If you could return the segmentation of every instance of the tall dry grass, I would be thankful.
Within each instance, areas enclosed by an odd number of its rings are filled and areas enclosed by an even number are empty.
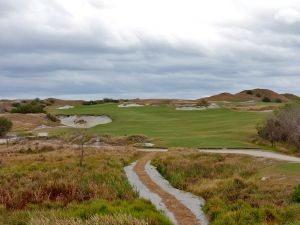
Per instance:
[[[177,152],[171,152],[158,156],[152,163],[158,168],[159,172],[177,188],[189,191],[206,199],[206,204],[204,209],[210,220],[212,225],[251,225],[284,224],[293,223],[300,220],[300,204],[292,200],[298,190],[294,188],[297,182],[294,176],[289,179],[286,175],[283,180],[281,176],[275,177],[270,177],[266,180],[261,180],[264,169],[275,163],[271,160],[262,160],[245,156],[231,155],[223,155],[194,153],[193,151]]]
[[[76,219],[63,219],[53,218],[51,219],[44,217],[32,219],[32,220],[29,225],[150,225],[147,221],[140,219],[135,218],[130,215],[124,214],[116,214],[116,215],[94,216],[86,220]]]

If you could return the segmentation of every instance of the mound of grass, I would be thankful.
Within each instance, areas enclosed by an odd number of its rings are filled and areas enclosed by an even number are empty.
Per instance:
[[[291,182],[288,180],[289,174],[285,174],[286,178],[284,182],[274,178],[270,178],[266,181],[261,180],[260,173],[267,166],[264,162],[250,157],[242,156],[233,156],[209,155],[189,152],[183,153],[177,153],[171,152],[164,155],[158,156],[152,163],[158,168],[159,172],[177,188],[189,191],[206,199],[206,203],[204,210],[208,216],[212,225],[221,225],[226,224],[230,225],[259,224],[287,224],[294,223],[300,219],[300,204],[291,201],[291,196],[295,200],[299,194],[299,188],[292,189],[296,182],[294,175],[290,176]]]

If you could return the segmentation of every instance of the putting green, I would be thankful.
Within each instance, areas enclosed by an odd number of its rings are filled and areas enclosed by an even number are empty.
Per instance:
[[[175,107],[163,106],[153,106],[120,108],[117,104],[99,104],[90,106],[77,106],[71,109],[60,110],[48,108],[48,111],[54,114],[63,114],[70,115],[74,114],[103,115],[108,115],[114,121],[110,124],[101,125],[87,129],[91,132],[99,134],[125,135],[140,134],[144,134],[153,139],[153,142],[160,146],[175,147],[255,147],[251,142],[251,138],[256,132],[256,125],[266,117],[269,113],[253,112],[240,112],[227,109],[212,109],[201,111],[177,111]],[[50,132],[62,133],[71,129],[54,129]]]

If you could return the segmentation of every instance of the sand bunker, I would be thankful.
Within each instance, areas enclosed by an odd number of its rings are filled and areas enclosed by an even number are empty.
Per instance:
[[[118,107],[141,107],[145,105],[137,104],[120,104],[122,105],[118,105]]]
[[[176,110],[188,111],[195,110],[205,110],[208,108],[206,107],[177,107]]]
[[[98,116],[80,115],[74,115],[72,116],[58,116],[58,117],[63,125],[70,127],[79,128],[88,128],[93,127],[97,125],[103,124],[107,124],[112,122],[112,120],[110,117],[106,116]]]
[[[176,110],[188,111],[193,110],[203,110],[212,109],[216,109],[221,108],[220,106],[214,103],[210,104],[210,105],[206,107],[207,106],[200,106],[196,107],[188,106],[181,107],[177,107]]]
[[[66,105],[64,106],[56,108],[59,109],[70,109],[75,107],[70,105]]]

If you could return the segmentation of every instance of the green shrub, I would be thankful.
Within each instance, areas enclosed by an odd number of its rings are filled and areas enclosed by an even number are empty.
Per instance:
[[[131,143],[144,143],[148,140],[147,136],[141,135],[129,135],[131,136],[127,137],[127,141],[129,141]]]
[[[282,100],[280,99],[275,99],[274,102],[278,103],[282,103]]]
[[[45,107],[43,103],[39,100],[36,99],[28,103],[23,103],[19,105],[11,110],[11,113],[20,113],[24,114],[31,113],[45,113],[44,108]]]
[[[203,99],[201,100],[197,103],[197,106],[202,106],[206,107],[209,106],[209,102],[208,104],[207,100]]]
[[[20,105],[20,103],[19,102],[16,102],[12,103],[12,106],[15,107],[19,107]]]
[[[82,105],[93,105],[107,103],[118,103],[121,101],[117,99],[105,98],[101,100],[96,100],[86,101],[82,102]]]
[[[49,113],[47,113],[47,118],[52,121],[55,122],[59,122],[60,120],[53,115]]]
[[[271,99],[269,97],[265,96],[266,97],[263,97],[262,101],[265,102],[271,102]]]
[[[3,137],[4,136],[11,130],[13,123],[9,120],[3,117],[0,117],[0,137]]]
[[[97,103],[97,101],[86,101],[82,102],[82,105],[96,105]]]
[[[289,145],[295,147],[300,152],[300,131],[294,128],[300,126],[300,109],[299,105],[295,104],[293,105],[288,105],[276,111],[274,116],[265,120],[263,124],[257,126],[258,135],[263,138],[271,142],[273,148],[277,142]]]
[[[293,201],[298,202],[300,202],[300,185],[299,185],[295,187],[292,197]]]
[[[261,96],[261,94],[260,93],[256,93],[256,97],[260,98]]]

